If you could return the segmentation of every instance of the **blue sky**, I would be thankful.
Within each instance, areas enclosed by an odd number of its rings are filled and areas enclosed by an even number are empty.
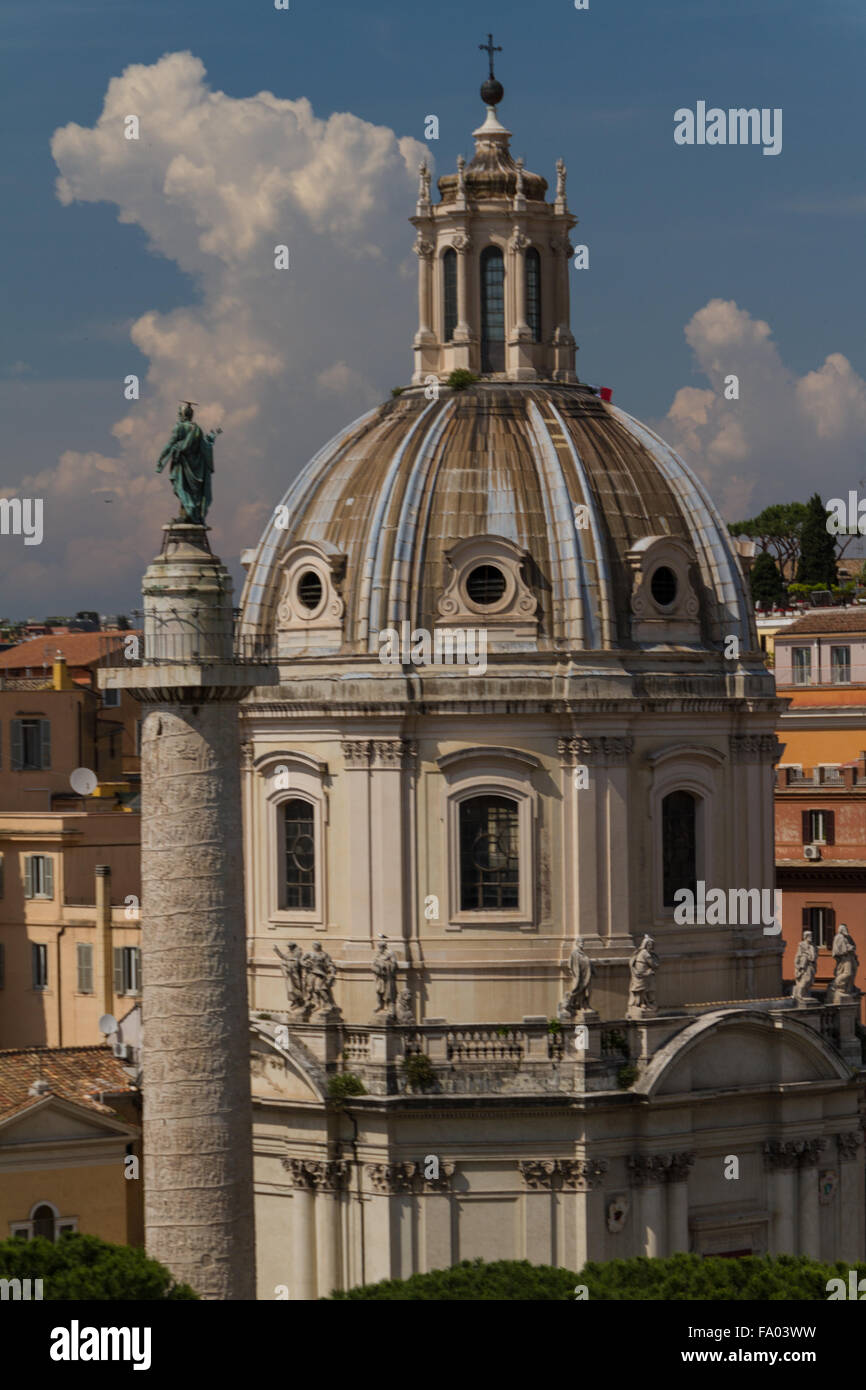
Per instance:
[[[487,61],[477,48],[492,28],[506,95],[499,115],[514,133],[513,151],[551,182],[557,155],[569,165],[569,203],[581,220],[573,239],[590,245],[590,271],[572,273],[572,316],[581,378],[614,386],[616,403],[663,428],[678,391],[707,388],[714,327],[707,317],[690,346],[685,326],[714,300],[734,304],[750,321],[765,322],[779,359],[768,398],[784,413],[784,389],[841,354],[851,369],[839,389],[849,412],[841,433],[828,424],[809,454],[791,464],[792,437],[780,417],[778,460],[753,414],[745,444],[755,438],[755,488],[726,493],[717,452],[703,439],[714,492],[731,513],[807,490],[848,489],[866,474],[859,392],[866,369],[863,328],[864,128],[863,68],[866,13],[851,0],[678,1],[590,0],[589,11],[576,11],[571,0],[489,4],[321,3],[294,0],[286,13],[262,1],[49,3],[4,6],[2,122],[5,138],[0,215],[5,258],[0,380],[5,425],[0,488],[13,491],[38,478],[46,497],[46,553],[0,537],[3,584],[0,612],[19,614],[69,607],[130,608],[137,600],[136,566],[158,547],[159,515],[133,544],[99,551],[89,520],[66,508],[51,479],[62,451],[117,459],[123,376],[132,371],[147,379],[151,356],[130,340],[131,326],[144,315],[170,316],[207,298],[207,269],[173,255],[138,221],[118,222],[119,196],[90,192],[65,206],[56,196],[52,135],[72,122],[88,131],[99,121],[108,85],[131,64],[153,66],[165,54],[188,51],[204,64],[207,88],[242,103],[263,90],[292,101],[306,96],[320,121],[339,111],[422,141],[425,114],[439,115],[440,139],[431,145],[438,175],[472,152],[470,133],[484,115],[477,95]],[[304,394],[288,402],[284,433],[293,441],[279,459],[267,447],[246,469],[249,533],[224,532],[228,549],[255,542],[261,522],[307,454],[359,411],[348,394],[332,389],[304,411]],[[783,151],[774,159],[755,148],[681,148],[673,142],[673,112],[702,100],[710,105],[783,108]],[[386,396],[391,385],[409,378],[415,285],[395,270],[392,318],[379,350],[363,354],[364,389]],[[395,188],[395,248],[411,246],[412,191]],[[321,259],[322,314],[340,316],[327,294],[327,260]],[[122,527],[125,512],[105,506],[100,528]],[[287,300],[285,332],[293,332],[293,304]],[[678,447],[696,436],[683,421]],[[153,200],[162,197],[159,179],[150,171]],[[164,442],[154,425],[154,459]],[[298,305],[297,332],[308,331]]]

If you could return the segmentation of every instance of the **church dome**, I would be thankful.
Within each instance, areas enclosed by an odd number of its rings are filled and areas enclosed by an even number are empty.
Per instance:
[[[584,385],[482,381],[465,390],[442,389],[429,401],[421,387],[407,390],[351,424],[320,451],[290,486],[250,561],[244,600],[244,622],[248,632],[286,631],[288,652],[360,654],[378,651],[380,633],[408,621],[414,629],[473,622],[488,629],[492,651],[604,651],[667,647],[717,650],[734,634],[743,653],[756,649],[750,608],[732,539],[697,477],[655,433]]]
[[[483,630],[490,653],[668,651],[719,655],[732,636],[745,656],[758,648],[753,618],[732,539],[697,477],[656,434],[577,379],[569,306],[570,232],[578,221],[567,205],[565,163],[557,160],[555,199],[545,202],[546,182],[510,156],[510,134],[489,104],[471,164],[459,157],[456,174],[440,178],[441,201],[431,201],[429,169],[421,164],[415,216],[419,314],[412,385],[346,428],[316,455],[286,492],[255,552],[248,552],[242,619],[247,632],[278,636],[279,656],[367,656],[380,650],[381,635],[408,626],[432,634],[445,627]],[[502,97],[492,70],[482,95]]]

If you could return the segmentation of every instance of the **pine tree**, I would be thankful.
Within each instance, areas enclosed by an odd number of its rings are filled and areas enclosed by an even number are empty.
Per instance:
[[[807,505],[808,514],[802,530],[800,559],[796,578],[798,583],[821,585],[828,589],[838,582],[836,560],[836,538],[827,529],[827,511],[818,493],[814,493]]]
[[[758,555],[750,572],[750,582],[752,598],[756,604],[774,605],[782,599],[784,590],[782,580],[777,566],[769,552],[765,551]]]

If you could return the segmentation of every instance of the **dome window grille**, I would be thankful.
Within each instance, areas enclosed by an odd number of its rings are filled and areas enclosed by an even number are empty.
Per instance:
[[[322,600],[323,594],[322,580],[314,570],[305,570],[299,579],[297,586],[297,598],[304,608],[311,612],[318,608]]]
[[[470,600],[480,606],[490,606],[501,600],[506,588],[506,577],[498,567],[491,565],[479,565],[472,570],[466,580],[466,590]]]
[[[661,607],[667,607],[674,603],[677,596],[678,585],[676,576],[672,569],[664,565],[658,567],[653,573],[650,586],[652,596],[655,602]]]

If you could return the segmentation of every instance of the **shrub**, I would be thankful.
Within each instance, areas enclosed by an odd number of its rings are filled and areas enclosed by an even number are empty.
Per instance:
[[[80,1300],[91,1301],[198,1300],[198,1295],[188,1285],[176,1283],[168,1270],[155,1260],[148,1257],[142,1248],[109,1243],[95,1236],[75,1233],[62,1236],[56,1243],[40,1237],[27,1241],[15,1237],[0,1242],[0,1279],[43,1279],[43,1300],[48,1301]]]
[[[363,1095],[367,1093],[363,1083],[357,1075],[350,1072],[343,1072],[332,1075],[327,1081],[327,1095],[331,1100],[341,1101],[348,1097]]]
[[[399,386],[391,388],[391,396],[395,398],[402,394],[406,388],[402,386]]]
[[[469,370],[465,368],[456,368],[448,375],[446,384],[452,389],[456,391],[464,390],[471,385],[477,382],[480,378]]]
[[[634,1064],[628,1063],[619,1067],[617,1074],[617,1083],[620,1089],[630,1089],[634,1084],[638,1076],[638,1069]]]
[[[464,1261],[450,1268],[332,1293],[331,1300],[574,1301],[576,1285],[586,1285],[589,1301],[826,1301],[828,1280],[842,1278],[848,1284],[849,1270],[855,1269],[859,1278],[866,1274],[866,1264],[823,1264],[804,1256],[752,1256],[735,1259],[679,1254],[662,1259],[636,1258],[587,1263],[579,1273],[526,1261]]]
[[[404,1056],[403,1064],[408,1084],[414,1089],[422,1090],[435,1084],[436,1080],[436,1074],[432,1064],[427,1056],[422,1053],[413,1053]]]

